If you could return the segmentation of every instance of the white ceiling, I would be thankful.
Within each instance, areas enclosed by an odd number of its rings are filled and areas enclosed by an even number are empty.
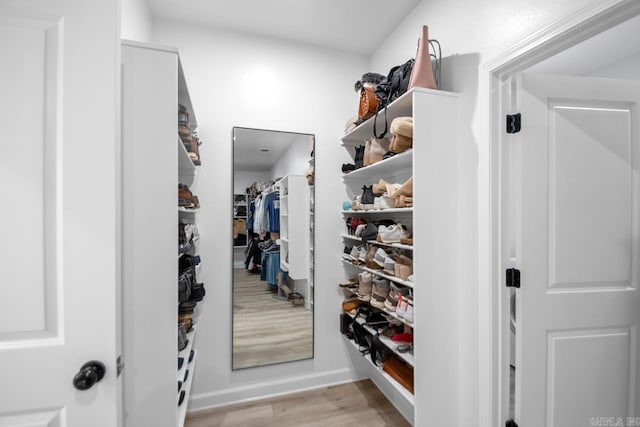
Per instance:
[[[348,51],[367,55],[372,53],[393,31],[421,0],[235,0],[231,1],[211,0],[147,0],[153,16],[180,21],[200,24],[280,39],[301,42],[324,47]]]
[[[640,36],[640,14],[608,30],[596,35],[585,41],[543,61],[530,68],[529,71],[537,72],[554,73],[588,76],[611,65],[616,64],[630,57],[640,54],[640,44],[638,40]]]
[[[290,147],[294,143],[301,143],[309,144],[309,135],[305,134],[236,127],[233,130],[233,138],[234,142],[233,147],[234,170],[239,171],[268,172]]]

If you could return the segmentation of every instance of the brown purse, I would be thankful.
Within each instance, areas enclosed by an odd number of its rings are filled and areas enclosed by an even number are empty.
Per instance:
[[[414,392],[413,367],[395,356],[392,356],[384,362],[383,370],[413,394]]]
[[[374,116],[377,110],[379,104],[379,100],[376,95],[376,89],[372,87],[363,87],[360,92],[360,99],[358,111],[358,118],[365,120]]]

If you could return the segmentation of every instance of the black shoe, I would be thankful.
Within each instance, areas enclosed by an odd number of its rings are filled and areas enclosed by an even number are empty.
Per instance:
[[[361,197],[361,204],[364,205],[373,205],[374,203],[375,196],[372,189],[372,185],[368,186],[364,186],[362,187],[363,193]]]
[[[347,173],[352,171],[356,169],[356,165],[350,163],[346,163],[342,165],[342,171],[343,173]]]
[[[204,297],[206,292],[205,291],[204,284],[202,283],[197,283],[193,285],[192,284],[191,291],[190,301],[195,302],[199,302],[200,300],[201,302]]]
[[[354,157],[355,168],[358,169],[363,167],[365,145],[355,146],[355,159]]]

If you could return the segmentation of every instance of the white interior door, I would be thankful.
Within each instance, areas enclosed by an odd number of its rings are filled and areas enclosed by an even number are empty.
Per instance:
[[[520,220],[516,231],[522,286],[518,291],[516,354],[516,422],[522,427],[563,427],[596,425],[609,417],[627,426],[627,417],[640,416],[639,359],[640,293],[638,289],[640,198],[638,169],[640,148],[639,119],[640,84],[634,82],[566,76],[524,74],[518,95],[523,123],[515,142],[519,171],[517,195]]]
[[[118,426],[121,382],[115,374],[119,337],[117,331],[117,172],[117,102],[119,51],[119,11],[117,1],[89,2],[82,0],[1,0],[0,5],[0,120],[3,136],[0,145],[0,238],[0,373],[0,426]],[[82,392],[74,387],[73,380],[83,364],[91,359],[103,362],[106,368],[104,379]],[[88,371],[85,386],[93,376]]]

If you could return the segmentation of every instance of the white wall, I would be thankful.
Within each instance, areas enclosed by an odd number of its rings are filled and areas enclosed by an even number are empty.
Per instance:
[[[402,63],[415,55],[416,43],[423,23],[429,26],[430,37],[440,40],[443,50],[442,89],[461,93],[462,117],[469,125],[462,130],[462,144],[470,144],[469,151],[478,155],[460,159],[466,173],[462,178],[462,188],[478,187],[476,194],[459,194],[462,204],[461,215],[468,220],[460,234],[465,240],[467,265],[461,266],[462,283],[467,283],[460,312],[467,317],[460,322],[468,326],[461,331],[461,347],[467,355],[460,366],[460,388],[461,398],[460,425],[489,425],[490,407],[488,398],[491,392],[491,360],[486,359],[489,343],[478,339],[481,325],[487,325],[489,284],[483,284],[478,278],[491,266],[478,263],[478,258],[486,260],[489,243],[483,236],[487,224],[477,220],[487,213],[479,210],[479,206],[487,206],[490,189],[488,180],[481,175],[488,167],[487,162],[489,127],[487,110],[489,110],[488,75],[480,75],[480,65],[493,59],[509,49],[518,42],[571,12],[590,4],[593,0],[542,0],[533,2],[528,0],[423,0],[371,57],[370,70],[386,74],[391,66]]]
[[[634,56],[626,58],[616,63],[607,65],[607,66],[595,71],[596,72],[591,73],[592,76],[632,80],[640,80],[640,55],[634,55]]]
[[[351,379],[353,374],[339,331],[339,309],[342,298],[336,285],[344,276],[336,262],[343,247],[338,237],[343,227],[338,213],[345,193],[341,180],[341,164],[351,160],[339,141],[347,119],[357,111],[352,85],[367,68],[367,57],[293,43],[158,20],[154,22],[153,42],[178,47],[194,108],[200,124],[202,166],[192,190],[199,195],[202,208],[199,217],[203,266],[202,274],[207,293],[200,312],[195,346],[199,353],[190,408],[194,409]],[[232,190],[231,131],[233,126],[273,129],[316,134],[316,235],[336,238],[317,239],[314,358],[310,360],[231,372],[231,247],[220,243],[231,241],[230,227],[219,227],[231,222],[227,193]]]
[[[247,188],[251,186],[252,183],[260,181],[266,181],[270,180],[270,173],[265,171],[266,172],[239,171],[234,172],[233,182],[234,194],[245,194]]]
[[[300,135],[291,145],[290,147],[274,165],[270,172],[272,179],[280,178],[287,175],[300,175],[304,176],[306,171],[309,167],[308,159],[310,158],[310,154],[309,135]]]
[[[152,24],[153,22],[151,12],[147,4],[146,0],[121,0],[121,38],[141,42],[150,42],[152,33]]]

